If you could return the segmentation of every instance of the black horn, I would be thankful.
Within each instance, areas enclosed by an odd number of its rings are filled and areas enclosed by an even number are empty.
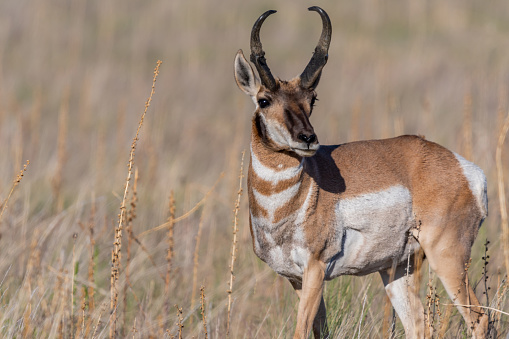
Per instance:
[[[266,18],[270,15],[277,12],[274,10],[269,10],[262,14],[255,23],[252,29],[251,34],[251,43],[250,41],[251,53],[250,60],[254,63],[257,70],[260,76],[262,84],[266,87],[271,91],[276,90],[277,84],[268,66],[264,57],[265,53],[262,48],[262,45],[260,39],[260,30],[261,26]]]
[[[328,51],[331,40],[332,31],[332,27],[330,19],[326,12],[321,8],[317,6],[307,8],[310,11],[315,11],[319,13],[321,17],[323,25],[321,36],[310,61],[301,75],[301,85],[305,88],[314,88],[317,84],[323,68],[327,62],[328,58]]]

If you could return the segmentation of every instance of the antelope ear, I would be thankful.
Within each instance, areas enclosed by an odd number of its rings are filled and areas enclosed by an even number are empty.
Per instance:
[[[253,97],[256,95],[260,87],[260,83],[258,79],[255,75],[253,70],[251,66],[244,56],[242,50],[239,50],[236,55],[235,59],[234,68],[235,79],[238,86],[243,92]]]

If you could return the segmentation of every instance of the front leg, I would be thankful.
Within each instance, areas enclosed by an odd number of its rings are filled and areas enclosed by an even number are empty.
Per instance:
[[[325,304],[323,300],[323,290],[325,271],[325,264],[319,260],[311,259],[304,271],[301,289],[299,290],[297,286],[292,283],[300,298],[298,310],[296,332],[295,330],[294,339],[306,339],[312,326],[315,338],[320,338],[322,332],[326,338],[328,334],[327,328],[325,310]]]
[[[313,322],[313,330],[314,338],[316,339],[329,338],[329,332],[327,323],[325,302],[322,295],[319,308]],[[300,300],[301,297],[302,287],[302,282],[300,281],[289,280],[292,286],[295,290]]]

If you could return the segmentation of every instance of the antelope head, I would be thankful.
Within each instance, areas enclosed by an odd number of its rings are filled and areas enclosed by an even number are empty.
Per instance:
[[[313,156],[319,148],[318,139],[309,120],[316,100],[316,94],[315,89],[319,82],[322,70],[328,60],[328,50],[331,39],[332,29],[330,20],[326,12],[320,8],[315,6],[308,9],[320,13],[323,25],[321,36],[311,60],[300,75],[289,81],[274,78],[267,64],[260,39],[260,28],[267,17],[277,11],[271,10],[261,15],[255,23],[252,29],[250,46],[251,52],[250,60],[255,66],[259,75],[259,79],[255,74],[251,66],[244,56],[242,50],[238,51],[235,60],[235,77],[238,87],[245,93],[251,96],[256,106],[253,119],[257,134],[265,146],[276,152],[291,152],[303,157]]]

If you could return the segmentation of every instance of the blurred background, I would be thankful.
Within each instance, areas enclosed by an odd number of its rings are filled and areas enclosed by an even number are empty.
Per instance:
[[[134,236],[164,223],[169,216],[169,192],[174,191],[177,217],[201,201],[223,172],[224,176],[194,214],[175,225],[175,242],[169,295],[160,273],[167,270],[167,229],[155,231],[133,242],[129,265],[123,255],[123,267],[131,267],[127,278],[123,268],[119,281],[126,291],[119,307],[119,336],[130,331],[141,337],[177,334],[175,303],[182,307],[186,336],[204,337],[195,283],[206,286],[209,337],[224,337],[234,205],[237,194],[242,150],[248,150],[253,102],[235,87],[232,64],[238,48],[249,54],[250,29],[260,14],[269,9],[279,10],[262,26],[261,37],[272,74],[286,80],[300,74],[311,57],[321,32],[320,16],[306,8],[317,4],[327,11],[334,26],[329,58],[317,90],[319,100],[311,121],[322,145],[405,134],[421,134],[477,163],[487,175],[490,215],[481,230],[472,255],[471,281],[480,283],[476,293],[483,304],[507,311],[495,158],[497,138],[508,110],[509,78],[509,2],[462,0],[388,2],[372,0],[334,2],[201,0],[143,1],[118,1],[21,0],[0,2],[0,205],[5,210],[0,218],[1,330],[3,336],[70,337],[108,336],[111,250],[127,173],[130,146],[148,97],[157,60],[162,60],[154,96],[141,129],[134,162],[138,171],[136,213],[132,226]],[[298,300],[287,281],[277,276],[253,254],[248,226],[247,197],[243,195],[240,204],[232,318],[232,337],[291,337]],[[357,332],[366,337],[383,337],[383,287],[377,275],[361,278],[342,277],[327,289],[337,336],[350,336]],[[466,334],[466,327],[455,310],[447,321],[434,310],[436,334],[446,322],[448,338]],[[445,301],[447,296],[433,274],[424,269],[423,302],[429,280]],[[31,164],[6,203],[14,181],[28,158]],[[500,336],[508,331],[507,316],[494,323]],[[507,142],[503,154],[507,190],[509,159]],[[486,239],[489,243],[490,262],[483,260]],[[89,296],[90,285],[97,289],[94,298]],[[94,262],[92,281],[88,267]],[[398,323],[396,336],[404,335]],[[171,299],[171,313],[164,305]],[[246,153],[244,174],[250,158]],[[123,252],[129,238],[125,233]]]

